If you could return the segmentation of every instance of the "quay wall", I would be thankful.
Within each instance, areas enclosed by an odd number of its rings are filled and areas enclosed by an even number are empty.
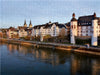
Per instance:
[[[56,43],[52,43],[38,42],[30,41],[18,40],[4,39],[0,39],[0,42],[4,42],[9,43],[23,45],[32,46],[36,48],[40,48],[43,47],[48,48],[52,48],[53,50],[57,49],[56,50],[60,49],[58,50],[64,50],[71,51],[77,53],[77,52],[80,53],[84,53],[88,54],[99,55],[100,57],[100,48],[93,48],[95,47],[86,48],[85,46],[77,45],[61,44],[59,43],[60,44]]]

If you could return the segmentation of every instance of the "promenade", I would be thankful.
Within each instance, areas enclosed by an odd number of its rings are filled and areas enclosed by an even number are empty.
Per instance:
[[[72,51],[75,52],[87,53],[88,54],[100,55],[100,47],[90,47],[88,48],[84,45],[78,45],[66,44],[56,43],[44,42],[30,41],[23,40],[11,39],[0,39],[0,41],[4,41],[8,43],[11,43],[23,45],[30,45],[38,48],[39,47],[43,47],[55,49],[66,50]]]

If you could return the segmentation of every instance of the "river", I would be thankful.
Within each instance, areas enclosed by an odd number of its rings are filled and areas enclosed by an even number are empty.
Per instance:
[[[0,43],[0,71],[1,75],[100,75],[100,57],[98,56],[89,55],[80,53],[73,53],[69,51],[58,50],[54,50],[45,48],[39,48],[39,49],[28,46],[24,46],[11,44]]]

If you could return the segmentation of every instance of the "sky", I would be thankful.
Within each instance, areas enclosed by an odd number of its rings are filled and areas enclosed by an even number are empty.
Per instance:
[[[19,26],[23,26],[24,22],[25,19],[28,26],[31,19],[31,21],[33,26],[35,25],[39,25],[44,24],[50,21],[53,22],[66,23],[70,21],[72,17],[72,13],[74,12],[76,16],[77,19],[80,16],[88,15],[92,15],[95,11],[98,17],[100,17],[100,0],[0,0],[0,28],[9,28],[10,26],[15,27]]]

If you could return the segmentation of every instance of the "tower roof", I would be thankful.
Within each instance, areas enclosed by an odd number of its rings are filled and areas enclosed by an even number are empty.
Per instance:
[[[74,14],[73,12],[71,21],[77,21],[77,19],[75,17],[75,12]]]
[[[31,29],[32,26],[31,19],[30,22],[29,26]]]
[[[27,27],[26,20],[24,22],[24,27]]]
[[[26,23],[26,19],[24,22],[24,26]]]
[[[31,25],[32,24],[30,19],[30,24],[28,25]]]
[[[75,13],[73,13],[72,15],[73,19],[75,17]]]
[[[94,17],[96,17],[96,13],[94,11]]]
[[[71,21],[77,21],[77,19],[76,18],[72,18]]]
[[[94,12],[93,16],[93,20],[95,19],[99,19],[96,17],[96,13]]]

